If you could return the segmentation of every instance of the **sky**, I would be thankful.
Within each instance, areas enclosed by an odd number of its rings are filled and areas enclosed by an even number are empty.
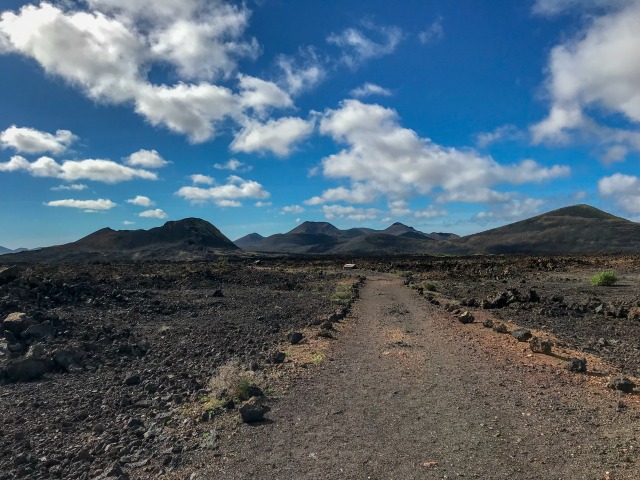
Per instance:
[[[0,246],[32,248],[71,242],[102,228],[146,229],[191,216],[208,220],[233,240],[255,231],[265,236],[289,231],[302,221],[328,221],[340,228],[363,227],[382,229],[397,221],[427,232],[476,233],[568,205],[586,203],[634,221],[640,220],[640,0],[368,0],[248,0],[244,3],[224,0],[65,0],[42,2],[2,0],[0,14]]]

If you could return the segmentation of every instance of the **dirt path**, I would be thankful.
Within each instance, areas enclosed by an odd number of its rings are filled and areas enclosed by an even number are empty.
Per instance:
[[[224,440],[220,456],[201,460],[209,466],[200,469],[194,478],[257,479],[409,479],[453,478],[508,479],[634,479],[640,476],[638,461],[639,440],[637,403],[620,409],[618,396],[594,384],[593,378],[563,372],[558,360],[527,356],[526,350],[511,337],[493,333],[477,324],[463,326],[441,308],[432,306],[392,276],[369,275],[349,324],[323,364],[309,378],[297,383],[269,414],[271,422],[254,426],[243,425],[233,437]]]

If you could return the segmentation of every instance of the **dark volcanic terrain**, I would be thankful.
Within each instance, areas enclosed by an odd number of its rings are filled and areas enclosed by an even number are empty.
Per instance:
[[[610,375],[617,372],[634,379],[640,375],[640,257],[634,256],[512,257],[389,257],[356,259],[359,270],[343,273],[341,259],[264,257],[260,261],[178,262],[107,263],[18,266],[0,272],[0,319],[4,320],[0,343],[0,478],[127,478],[245,478],[242,464],[233,467],[233,474],[208,477],[203,466],[222,458],[219,468],[229,469],[235,452],[266,438],[299,430],[282,422],[299,420],[286,409],[301,407],[319,429],[337,430],[343,451],[365,452],[378,446],[374,438],[340,431],[340,417],[346,408],[351,422],[360,422],[373,400],[377,414],[366,423],[397,426],[385,433],[390,439],[414,430],[414,416],[427,403],[433,407],[422,419],[437,422],[443,441],[478,453],[473,462],[459,464],[458,450],[438,448],[434,452],[454,463],[437,466],[424,457],[426,467],[378,458],[366,470],[381,475],[405,471],[405,478],[423,478],[424,468],[473,476],[499,461],[499,478],[533,478],[525,472],[548,472],[563,465],[560,457],[552,468],[537,458],[550,448],[545,442],[551,427],[567,438],[567,449],[582,448],[576,438],[590,428],[595,439],[580,451],[580,462],[561,467],[572,478],[600,478],[578,474],[598,469],[600,454],[602,468],[621,472],[616,478],[632,478],[640,446],[631,436],[640,416],[637,394],[623,396],[604,387]],[[257,381],[273,409],[277,424],[259,422],[259,430],[242,424],[236,403],[226,401],[216,381],[231,367]],[[522,454],[537,451],[527,462],[522,456],[503,463],[509,449],[483,428],[481,437],[467,437],[465,425],[492,425],[484,403],[474,401],[477,397],[501,400],[489,409],[505,430],[525,407],[541,419],[518,428]],[[527,345],[518,350],[518,340],[483,328],[480,319],[490,317],[512,330],[524,326],[553,341],[557,355],[537,367]],[[354,279],[359,272],[378,278],[378,290],[368,290],[344,324],[325,325],[326,319],[358,293]],[[413,374],[396,378],[383,389],[376,387],[399,367],[378,363],[385,359],[387,349]],[[602,270],[614,271],[621,279],[615,287],[593,287],[588,277]],[[287,462],[288,442],[296,441],[304,453],[304,441],[287,437],[268,450],[276,463]],[[563,373],[571,351],[570,357],[589,357],[588,375]],[[439,391],[419,381],[430,367],[439,373],[444,396],[428,399]],[[525,405],[511,385],[524,381],[533,401]],[[335,445],[323,437],[317,455],[331,460]],[[462,325],[457,317],[465,309],[478,319],[474,325]],[[327,384],[313,370],[332,361]],[[293,346],[292,331],[305,333],[301,346]],[[352,476],[321,475],[311,478],[359,478],[351,466]],[[316,341],[328,341],[330,350],[313,350]],[[323,430],[305,429],[305,435],[322,436]],[[294,471],[291,475],[267,475],[262,478],[297,478]],[[484,337],[505,343],[486,347]],[[264,453],[262,447],[244,453],[250,456]],[[317,401],[326,396],[341,405]],[[381,390],[388,396],[374,403]],[[253,469],[264,465],[256,456]],[[511,356],[502,358],[507,346]],[[405,383],[415,376],[417,384]]]

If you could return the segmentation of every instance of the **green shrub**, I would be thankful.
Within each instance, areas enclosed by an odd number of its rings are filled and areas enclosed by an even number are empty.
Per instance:
[[[592,285],[597,286],[611,286],[618,282],[618,278],[616,276],[613,272],[601,272],[591,277],[590,281]]]
[[[353,293],[350,285],[342,284],[338,284],[333,295],[331,296],[330,300],[337,303],[343,303],[349,300],[353,297]]]

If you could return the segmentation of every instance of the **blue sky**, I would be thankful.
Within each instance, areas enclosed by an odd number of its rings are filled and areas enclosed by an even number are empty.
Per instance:
[[[103,227],[118,229],[149,228],[193,215],[210,221],[232,239],[254,232],[264,235],[288,231],[304,220],[329,221],[339,227],[364,226],[383,229],[396,220],[425,231],[449,231],[463,235],[502,225],[567,205],[585,202],[626,218],[640,219],[640,179],[637,175],[640,143],[640,0],[548,0],[330,1],[90,0],[39,2],[4,0],[0,12],[0,243],[9,248],[42,246],[70,242]]]

